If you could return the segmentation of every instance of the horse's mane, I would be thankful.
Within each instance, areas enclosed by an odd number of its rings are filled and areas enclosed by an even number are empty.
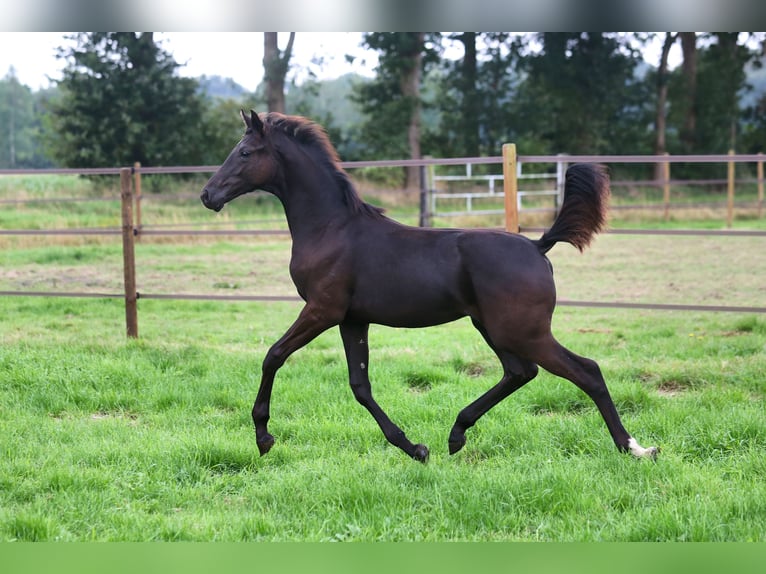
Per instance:
[[[270,112],[261,117],[264,124],[269,128],[278,130],[301,145],[311,148],[321,159],[322,163],[334,174],[337,183],[343,195],[344,202],[356,213],[375,216],[379,216],[383,213],[382,209],[371,205],[363,201],[355,189],[348,175],[340,165],[340,159],[326,132],[322,126],[304,117],[286,115],[274,112]]]

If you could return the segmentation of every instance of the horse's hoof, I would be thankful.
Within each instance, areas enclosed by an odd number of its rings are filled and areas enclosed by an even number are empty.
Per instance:
[[[273,436],[267,433],[264,437],[257,439],[257,445],[261,456],[265,455],[271,449],[275,442],[275,440]]]
[[[660,451],[660,447],[654,447],[644,448],[639,445],[636,440],[631,437],[625,450],[629,451],[633,455],[638,458],[644,458],[656,461],[657,456]]]
[[[415,445],[415,450],[412,458],[424,464],[428,462],[429,457],[430,453],[428,448],[422,444]]]
[[[459,451],[465,446],[466,442],[466,438],[464,435],[457,438],[452,438],[451,436],[448,442],[449,452],[450,455],[453,455]]]
[[[656,461],[658,455],[661,449],[658,447],[648,447],[645,452],[644,457],[645,457],[653,461]]]

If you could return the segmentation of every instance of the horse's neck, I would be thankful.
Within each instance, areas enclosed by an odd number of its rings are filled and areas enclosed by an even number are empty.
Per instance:
[[[345,201],[342,193],[332,174],[324,174],[316,178],[309,178],[300,173],[286,183],[281,198],[293,240],[309,242],[316,241],[330,229],[336,228],[355,215]]]

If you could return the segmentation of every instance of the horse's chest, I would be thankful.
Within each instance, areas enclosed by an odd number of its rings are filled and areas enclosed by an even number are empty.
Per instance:
[[[345,267],[341,258],[335,255],[318,250],[305,254],[294,254],[291,260],[289,269],[292,280],[300,295],[305,299],[310,291],[324,291],[340,287],[339,283],[343,283],[344,271]]]
[[[290,275],[294,284],[301,296],[305,296],[305,288],[310,280],[312,269],[294,258],[291,261],[289,268]]]

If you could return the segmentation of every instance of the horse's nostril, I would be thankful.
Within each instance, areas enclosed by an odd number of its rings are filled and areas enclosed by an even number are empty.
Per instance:
[[[202,193],[200,197],[201,201],[205,207],[209,208],[213,208],[211,206],[211,202],[210,195],[208,189],[205,188]]]
[[[223,206],[223,203],[217,204],[211,197],[209,190],[205,188],[200,196],[201,201],[206,208],[213,210],[217,212],[221,210]]]

